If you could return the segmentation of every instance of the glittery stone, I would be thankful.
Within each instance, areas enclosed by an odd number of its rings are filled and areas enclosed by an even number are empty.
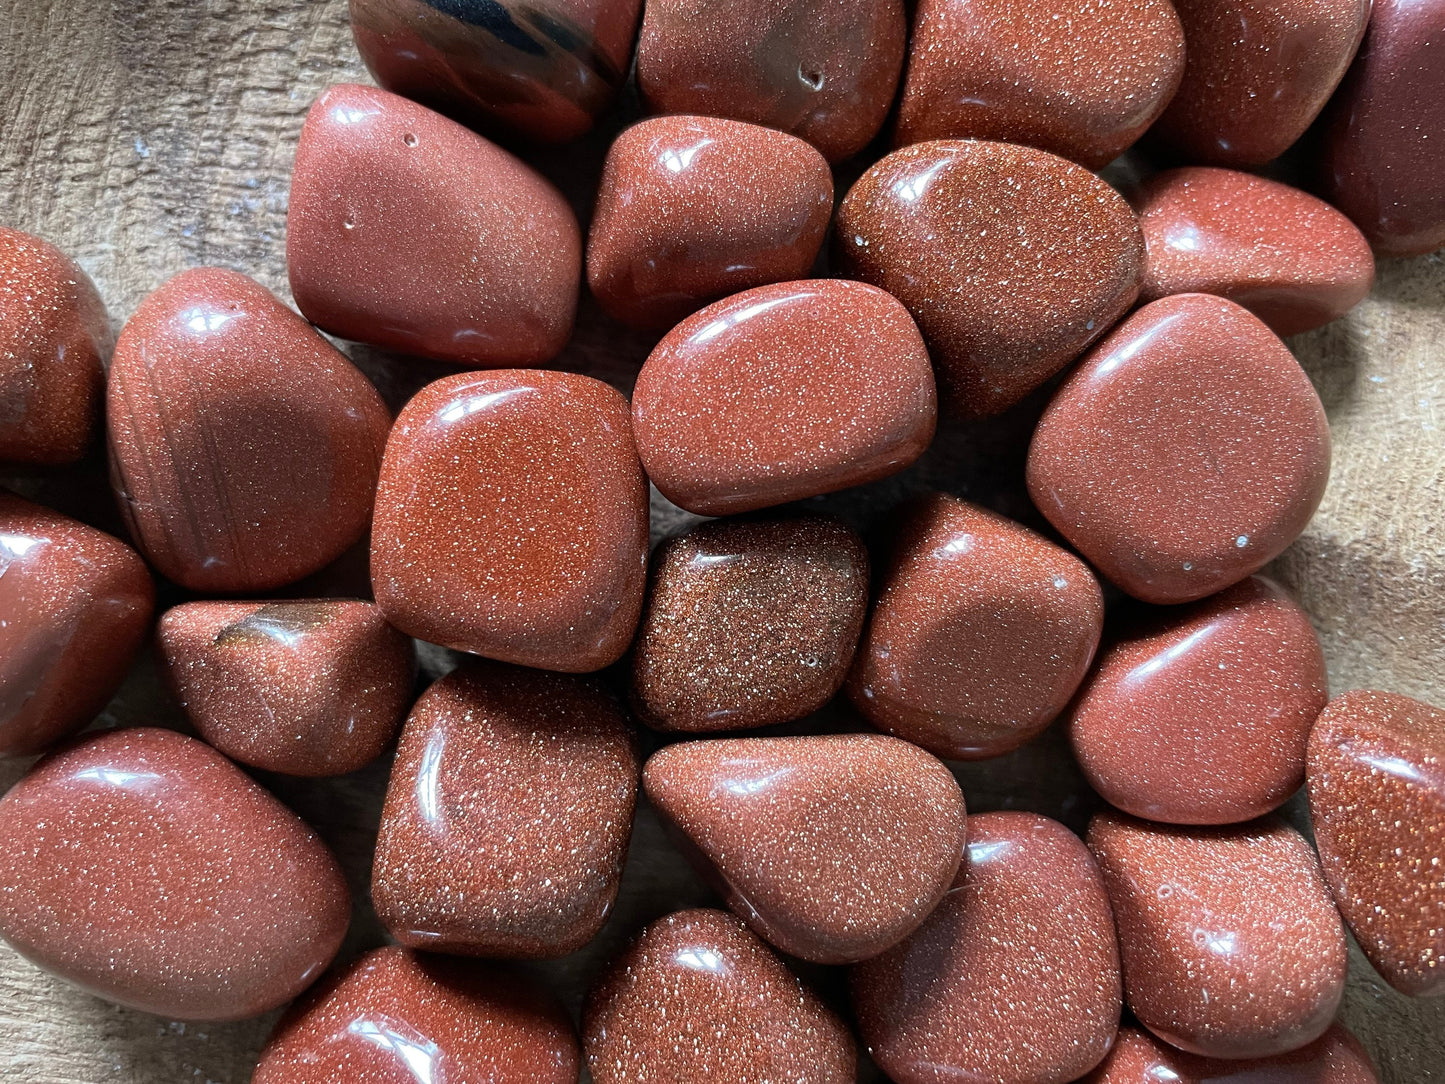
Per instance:
[[[591,671],[613,663],[625,652],[634,633],[644,596],[649,498],[634,446],[626,399],[600,381],[569,373],[518,370],[454,375],[425,387],[402,411],[388,444],[379,482],[373,531],[371,572],[376,599],[387,619],[402,631],[430,642],[510,662],[564,671]]]
[[[179,1020],[231,1020],[257,1015],[289,1001],[323,971],[340,946],[350,915],[347,888],[335,859],[311,829],[210,746],[172,731],[130,728],[93,735],[44,759],[0,800],[0,935],[30,961],[106,1000]]]
[[[653,112],[724,116],[784,130],[811,142],[832,162],[859,153],[879,131],[892,101],[905,54],[907,25],[902,0],[716,0],[646,0],[637,53],[637,85]]]
[[[173,608],[162,617],[158,628],[161,667],[191,722],[206,741],[234,759],[266,770],[304,776],[334,775],[356,770],[376,758],[393,738],[411,702],[414,661],[413,643],[386,623],[373,603],[323,599],[269,602],[193,602]]]
[[[937,140],[893,152],[864,173],[842,202],[835,223],[835,243],[842,273],[883,288],[901,300],[918,322],[934,362],[944,403],[962,416],[1000,413],[1066,366],[1128,310],[1137,296],[1144,259],[1144,241],[1128,204],[1107,184],[1074,163],[1033,148],[984,141]]]
[[[604,922],[615,899],[630,834],[639,773],[633,730],[612,698],[588,680],[476,660],[440,680],[423,695],[406,721],[386,798],[377,845],[372,890],[377,913],[397,940],[408,947],[492,957],[550,957],[574,951],[592,938]]]
[[[1165,171],[1147,182],[1135,203],[1148,250],[1142,298],[1147,301],[1182,293],[1220,294],[1250,310],[1279,335],[1288,336],[1316,328],[1345,314],[1368,294],[1374,280],[1374,259],[1364,235],[1342,214],[1312,195],[1267,179],[1229,170],[1200,167]]]
[[[1105,813],[1093,818],[1087,840],[1103,872],[1118,927],[1127,1005],[1140,1022],[1171,1045],[1206,1057],[1261,1058],[1297,1049],[1319,1038],[1331,1024],[1343,993],[1347,964],[1344,932],[1312,850],[1300,834],[1273,816],[1239,827],[1185,829],[1134,820],[1121,814]]]
[[[1360,44],[1371,8],[1371,0],[1172,0],[1185,30],[1186,62],[1182,83],[1153,131],[1191,160],[1221,165],[1252,166],[1271,161],[1295,143],[1321,111],[1346,72]]]
[[[704,308],[678,325],[660,342],[639,372],[631,403],[638,448],[647,475],[669,501],[707,516],[737,513],[844,489],[893,474],[915,461],[932,441],[936,419],[936,394],[926,348],[915,323],[901,304],[883,291],[860,283],[831,279],[783,283],[749,290]]]
[[[1307,614],[1273,582],[1255,577],[1182,610],[1172,608],[1144,613],[1105,649],[1072,710],[1069,736],[1088,782],[1112,805],[1138,816],[1171,823],[1217,825],[1251,820],[1278,807],[1304,783],[1306,745],[1312,724],[1328,699],[1324,656]]]
[[[868,556],[857,533],[833,520],[813,517],[707,523],[661,544],[652,559],[651,586],[633,652],[631,698],[641,720],[658,729],[697,732],[741,729],[791,721],[819,709],[839,691],[859,638],[868,602]]]
[[[687,853],[722,891],[730,908],[763,937],[786,953],[819,963],[850,963],[879,954],[916,930],[953,884],[967,836],[964,798],[953,776],[939,760],[909,743],[879,735],[842,735],[690,741],[663,747],[648,760],[642,779],[647,797],[668,825],[680,833]]]
[[[852,968],[849,979],[860,1032],[872,1057],[896,1084],[937,1084],[940,1080],[999,1081],[1015,1084],[1066,1084],[1096,1066],[1107,1053],[1118,1025],[1121,995],[1118,951],[1109,906],[1097,867],[1080,840],[1057,822],[1026,812],[997,812],[970,817],[968,850],[951,891],[918,931],[887,953]]]
[[[367,86],[337,85],[324,92],[310,110],[297,148],[287,220],[287,257],[291,288],[302,314],[332,335],[473,368],[542,363],[556,356],[571,335],[581,268],[581,236],[575,217],[559,191],[523,162],[462,126],[401,97]]]
[[[577,1084],[580,1067],[580,1048],[565,1011],[553,998],[507,971],[490,966],[418,954],[393,946],[373,950],[331,981],[319,985],[281,1020],[260,1057],[251,1084],[453,1084]]]
[[[1330,438],[1325,412],[1309,379],[1284,344],[1256,317],[1227,299],[1185,293],[1141,307],[1086,358],[1057,393],[1035,431],[1027,462],[1028,488],[1036,506],[1100,573],[1131,595],[1152,603],[1184,603],[1212,594],[1256,572],[1294,541],[1321,502],[1329,472]]]
[[[1155,121],[1174,94],[1184,70],[1185,48],[1182,26],[1169,0],[997,0],[922,0],[917,7],[908,67],[895,134],[898,146],[942,138],[980,138],[1033,145],[1097,170],[1117,157]]]
[[[1439,89],[1445,84],[1445,0],[1375,0],[1365,44],[1327,113],[1321,178],[1328,198],[1355,221],[1381,255],[1408,256],[1427,254],[1445,246],[1445,100]]]
[[[842,1022],[759,940],[733,916],[715,910],[699,909],[672,913],[651,924],[607,970],[591,992],[583,1015],[583,1043],[594,1084],[626,1084],[637,1081],[725,1081],[731,1084],[851,1084],[857,1078],[854,1042]]]
[[[145,299],[119,336],[110,373],[107,408],[113,483],[131,532],[143,554],[162,574],[194,591],[236,592],[266,590],[300,579],[328,564],[362,536],[369,520],[379,464],[391,418],[370,382],[321,336],[257,282],[230,270],[200,269],[178,274]]]
[[[1082,1084],[1269,1084],[1379,1084],[1372,1062],[1356,1038],[1336,1023],[1319,1040],[1295,1051],[1261,1059],[1229,1060],[1197,1057],[1169,1047],[1144,1031],[1127,1027],[1121,1029],[1110,1057]]]
[[[151,576],[138,555],[117,539],[74,520],[0,491],[0,757],[32,754],[88,724],[115,693],[148,632],[155,597]]]
[[[1445,712],[1399,694],[1352,690],[1335,699],[1320,716],[1309,739],[1308,778],[1311,815],[1327,883],[1345,919],[1372,964],[1389,983],[1408,995],[1445,995]]]
[[[975,759],[1007,753],[1037,735],[1061,712],[1084,678],[1100,638],[1104,610],[1101,589],[1088,568],[1073,555],[1015,523],[956,498],[935,493],[919,501],[904,516],[894,551],[847,683],[848,697],[875,726],[951,759]]]
[[[97,429],[105,377],[102,366],[110,351],[111,337],[106,310],[91,280],[73,261],[43,239],[0,226],[0,460],[53,464],[72,463],[83,454]]]
[[[362,59],[382,87],[484,129],[496,128],[537,141],[564,142],[584,134],[610,105],[625,79],[642,0],[547,0],[542,5],[521,0],[350,0],[351,28]]]
[[[806,277],[821,246],[833,209],[832,174],[825,159],[806,142],[772,128],[709,117],[679,116],[647,120],[622,132],[608,152],[588,241],[587,269],[590,288],[609,315],[637,327],[665,329],[710,302],[747,288]]]

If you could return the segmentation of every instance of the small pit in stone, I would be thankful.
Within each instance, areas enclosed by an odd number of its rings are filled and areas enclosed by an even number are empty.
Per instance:
[[[814,91],[822,90],[825,78],[823,73],[815,69],[800,66],[798,73],[801,82]]]

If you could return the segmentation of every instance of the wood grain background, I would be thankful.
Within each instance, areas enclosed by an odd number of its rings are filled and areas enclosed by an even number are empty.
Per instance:
[[[284,234],[290,164],[305,108],[326,84],[366,78],[351,41],[342,0],[0,0],[0,223],[43,235],[76,257],[95,279],[118,325],[159,282],[188,266],[221,265],[251,274],[285,298]],[[1336,457],[1329,491],[1314,524],[1274,569],[1310,609],[1324,642],[1335,690],[1382,686],[1445,704],[1445,435],[1445,262],[1438,256],[1383,263],[1374,295],[1349,318],[1291,343],[1323,396],[1333,428]],[[0,1082],[40,1084],[243,1084],[275,1016],[229,1025],[184,1025],[111,1006],[47,977],[0,945]],[[1038,396],[1001,420],[943,427],[934,449],[905,475],[810,505],[835,512],[875,537],[896,501],[925,487],[946,488],[1036,523],[1021,488],[1024,440],[1043,400]],[[616,914],[597,941],[575,957],[534,967],[576,1009],[591,978],[641,922],[677,907],[712,901],[643,809]],[[257,776],[321,831],[341,856],[359,901],[343,960],[383,940],[365,897],[371,851],[388,765],[381,763],[341,780],[307,781]],[[1412,1002],[1385,988],[1357,953],[1344,1018],[1370,1048],[1390,1084],[1445,1080],[1445,999]],[[1056,732],[1011,756],[958,769],[972,809],[1033,808],[1082,829],[1093,803]],[[2,472],[0,483],[108,529],[119,530],[98,453],[76,470]],[[627,387],[653,341],[609,324],[585,298],[576,337],[557,363]],[[634,107],[625,101],[615,118],[579,148],[528,154],[571,196],[585,222],[602,151]],[[184,726],[158,687],[150,659],[142,659],[100,723]],[[443,368],[356,347],[353,354],[395,407]],[[292,594],[365,593],[365,551],[360,547]],[[686,517],[658,502],[653,532],[673,531]],[[857,726],[844,709],[835,708],[804,726]],[[807,969],[831,999],[840,997],[836,971]],[[451,666],[447,652],[427,650],[426,677]],[[27,764],[0,764],[0,791],[11,785]]]

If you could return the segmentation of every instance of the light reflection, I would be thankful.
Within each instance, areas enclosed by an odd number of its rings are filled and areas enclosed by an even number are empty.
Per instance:
[[[536,390],[529,386],[522,386],[465,397],[447,406],[439,415],[439,420],[445,423],[453,423],[465,417],[500,405],[517,396]]]
[[[33,548],[43,540],[33,536],[15,533],[0,532],[0,555],[10,559],[17,559],[22,558]]]
[[[441,733],[435,733],[428,740],[418,772],[415,785],[415,793],[418,806],[423,817],[429,823],[435,822],[439,815],[439,775],[440,765],[445,745],[445,738]]]
[[[130,771],[102,766],[94,766],[74,773],[73,779],[80,781],[99,783],[104,785],[129,789],[143,789],[154,783],[161,782],[162,778],[158,773],[143,771]]]
[[[1197,228],[1191,224],[1172,226],[1166,230],[1164,238],[1166,245],[1179,251],[1192,252],[1197,251],[1202,247],[1200,234]]]
[[[363,109],[355,106],[339,105],[332,110],[332,117],[338,124],[347,125],[354,125],[362,123],[371,117],[379,115],[379,109]]]
[[[967,859],[970,864],[985,863],[1009,854],[1013,848],[1013,843],[1009,840],[997,840],[988,842],[970,843],[967,847]]]
[[[679,950],[674,956],[674,961],[680,965],[691,970],[700,971],[713,974],[725,974],[728,969],[727,964],[723,957],[713,950],[706,948],[690,948]]]
[[[754,777],[736,776],[725,779],[722,785],[727,792],[735,796],[743,797],[753,795],[765,790],[793,773],[793,768],[785,765],[763,775]]]
[[[683,148],[670,148],[662,152],[660,160],[669,171],[675,173],[680,173],[689,167],[698,153],[715,142],[711,137],[704,137],[694,144]]]
[[[691,343],[705,343],[714,340],[735,326],[794,300],[801,295],[792,294],[785,296],[757,302],[742,309],[728,314],[712,321],[691,337]]]
[[[221,311],[193,308],[182,312],[181,319],[187,328],[196,333],[209,333],[218,331],[241,314],[235,311]]]
[[[1159,339],[1172,330],[1184,317],[1184,313],[1174,313],[1161,320],[1146,333],[1135,337],[1109,355],[1100,365],[1095,375],[1107,375],[1151,346]]]
[[[441,1052],[436,1043],[405,1023],[386,1017],[375,1018],[357,1017],[347,1026],[348,1032],[393,1055],[402,1068],[406,1070],[417,1084],[445,1084]]]
[[[1215,626],[1206,625],[1191,633],[1182,640],[1130,670],[1125,678],[1125,683],[1134,683],[1144,680],[1189,652],[1212,634]]]
[[[915,202],[923,197],[939,171],[945,166],[951,164],[951,159],[943,159],[933,164],[926,169],[894,184],[891,189],[897,196],[907,202]]]
[[[1372,768],[1412,783],[1420,783],[1424,781],[1418,767],[1408,761],[1401,758],[1390,756],[1380,756],[1365,754],[1361,759]]]

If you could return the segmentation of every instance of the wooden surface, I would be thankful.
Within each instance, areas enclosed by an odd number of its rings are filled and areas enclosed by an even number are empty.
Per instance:
[[[118,324],[164,278],[187,267],[214,263],[248,272],[285,297],[284,232],[290,162],[305,108],[326,83],[364,77],[347,29],[344,0],[0,0],[0,222],[46,236],[75,256],[96,280]],[[1445,703],[1445,485],[1445,262],[1437,257],[1384,263],[1374,295],[1350,318],[1292,343],[1323,396],[1335,434],[1335,462],[1330,488],[1317,520],[1275,569],[1311,609],[1323,638],[1335,689],[1380,686]],[[108,1006],[42,974],[0,945],[0,1082],[35,1084],[242,1084],[275,1016],[228,1025],[184,1025]],[[906,494],[934,485],[1034,520],[1020,489],[1024,442],[1038,397],[1006,418],[966,427],[946,425],[925,460],[900,477],[813,504],[840,514],[875,537],[888,509]],[[642,810],[616,916],[594,945],[572,958],[535,967],[576,1009],[592,975],[640,923],[672,908],[711,900]],[[365,899],[371,849],[388,765],[381,763],[344,779],[308,782],[259,777],[320,830],[341,856],[358,896],[357,914],[343,959],[382,941]],[[1445,999],[1414,1003],[1387,990],[1357,954],[1344,1019],[1368,1044],[1391,1084],[1445,1080]],[[1015,755],[958,769],[972,808],[1031,807],[1082,829],[1092,802],[1055,732]],[[116,531],[99,455],[68,472],[6,472],[0,483]],[[607,324],[585,299],[578,334],[558,364],[610,379],[625,389],[651,342]],[[181,725],[143,659],[100,723]],[[580,149],[533,156],[586,214],[606,131]],[[357,348],[354,355],[395,406],[442,369]],[[360,548],[295,593],[365,591],[365,554]],[[654,532],[673,530],[683,518],[674,509],[656,508]],[[0,791],[10,785],[26,765],[0,763]],[[427,652],[428,676],[450,666],[447,653]],[[836,998],[837,974],[809,972]],[[843,713],[811,725],[857,725]]]

